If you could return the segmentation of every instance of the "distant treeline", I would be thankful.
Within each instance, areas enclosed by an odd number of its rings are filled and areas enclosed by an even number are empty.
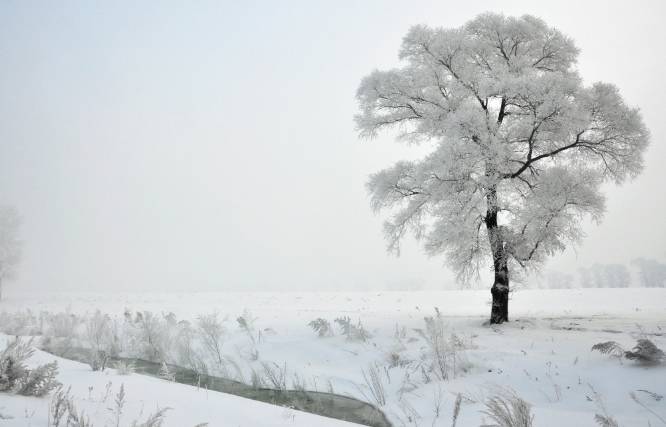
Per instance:
[[[594,264],[589,267],[579,269],[577,275],[554,270],[547,271],[538,281],[541,287],[554,288],[624,288],[633,286],[644,287],[666,287],[666,264],[653,259],[639,258],[632,261],[630,267],[623,264]]]

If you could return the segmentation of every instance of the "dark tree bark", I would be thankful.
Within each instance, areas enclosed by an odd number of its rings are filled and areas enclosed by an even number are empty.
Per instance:
[[[505,265],[504,268],[499,271],[495,270],[495,280],[491,289],[492,299],[492,303],[490,323],[493,324],[500,324],[509,320],[508,315],[509,287],[509,279],[508,270]]]
[[[489,189],[486,197],[487,201],[487,210],[485,220],[493,258],[494,278],[494,282],[491,289],[492,303],[490,322],[492,324],[499,324],[508,321],[509,281],[509,274],[507,262],[507,255],[501,231],[498,225],[498,205],[496,189],[494,187]]]

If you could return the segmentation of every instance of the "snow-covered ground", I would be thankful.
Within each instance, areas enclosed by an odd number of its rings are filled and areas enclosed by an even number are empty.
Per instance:
[[[666,396],[666,365],[647,367],[607,357],[589,350],[595,343],[613,340],[630,349],[639,337],[647,337],[663,349],[666,344],[666,289],[619,289],[526,290],[515,293],[510,304],[511,322],[495,328],[482,325],[489,312],[488,291],[321,293],[179,293],[10,295],[0,305],[0,311],[44,310],[54,312],[89,313],[97,309],[122,319],[123,313],[147,310],[157,313],[174,313],[178,319],[195,319],[199,315],[215,312],[228,317],[224,351],[246,371],[263,361],[285,366],[291,379],[296,373],[312,389],[326,390],[329,383],[336,392],[374,401],[362,375],[377,366],[386,391],[386,402],[381,408],[395,425],[450,425],[454,402],[459,393],[464,397],[457,426],[478,426],[490,420],[482,413],[484,400],[502,388],[510,388],[532,405],[536,426],[593,426],[595,413],[603,413],[603,408],[623,426],[661,426],[666,418],[666,399],[656,400],[640,389]],[[86,366],[61,360],[61,383],[70,384],[87,413],[105,423],[108,404],[99,400],[110,380],[115,388],[124,382],[133,415],[150,413],[159,405],[172,407],[165,426],[185,426],[207,421],[212,426],[307,425],[341,425],[345,423],[234,397],[136,375],[116,376],[113,371],[94,373]],[[417,329],[424,330],[424,316],[434,316],[438,307],[449,334],[454,332],[465,346],[456,356],[456,375],[441,381],[422,372],[428,357],[427,347]],[[49,400],[1,395],[0,413],[15,415],[14,421],[0,421],[0,425],[43,425]],[[347,315],[355,322],[360,320],[373,337],[365,342],[346,340],[336,329],[336,336],[319,338],[307,324],[318,317],[330,320]],[[253,344],[234,320],[244,313],[253,317],[262,338]],[[632,391],[648,409],[638,404],[629,395]],[[53,357],[40,352],[37,357],[43,361]]]
[[[114,400],[122,383],[126,396],[120,426],[129,426],[133,421],[143,422],[153,413],[164,407],[172,408],[166,412],[165,426],[193,427],[198,424],[208,422],[210,426],[287,426],[320,427],[354,425],[344,422],[221,393],[209,391],[141,375],[118,375],[116,369],[108,369],[105,373],[93,372],[87,365],[55,357],[47,353],[37,352],[30,361],[30,366],[50,362],[56,358],[59,365],[59,381],[71,389],[71,395],[75,396],[76,407],[86,415],[95,426],[114,426]],[[32,426],[39,427],[48,425],[48,415],[49,397],[41,398],[0,394],[0,414],[14,419],[0,419],[0,426]]]

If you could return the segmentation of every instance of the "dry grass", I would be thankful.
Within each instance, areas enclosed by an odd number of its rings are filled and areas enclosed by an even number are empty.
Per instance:
[[[387,396],[384,376],[389,380],[388,373],[376,364],[369,365],[367,370],[362,369],[362,374],[366,388],[369,394],[366,394],[360,386],[359,389],[367,401],[374,403],[381,407],[386,406],[386,396]]]
[[[487,425],[483,427],[532,427],[533,423],[534,417],[531,413],[531,405],[522,399],[513,391],[506,389],[502,389],[495,395],[486,400],[485,404],[486,408],[482,413],[488,416],[495,424]]]

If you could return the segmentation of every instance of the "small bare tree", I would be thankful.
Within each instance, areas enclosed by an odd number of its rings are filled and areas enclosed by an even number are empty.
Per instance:
[[[8,206],[0,206],[0,301],[2,298],[2,286],[4,281],[15,277],[17,267],[20,262],[21,256],[21,242],[18,237],[21,220],[17,211],[14,207]]]
[[[201,340],[204,347],[221,369],[225,365],[223,352],[222,348],[224,336],[226,332],[223,322],[219,318],[216,312],[198,317],[198,329]]]

